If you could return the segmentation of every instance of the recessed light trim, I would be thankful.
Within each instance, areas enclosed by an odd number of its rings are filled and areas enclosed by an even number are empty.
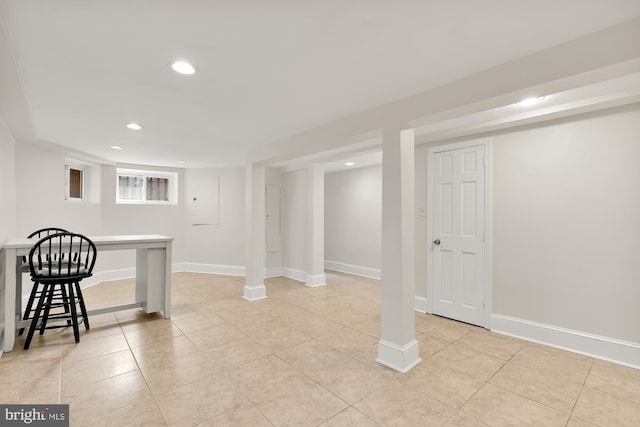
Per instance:
[[[184,61],[176,61],[171,64],[172,69],[177,72],[181,74],[187,75],[191,75],[195,73],[196,71],[194,67],[189,63]]]
[[[132,122],[131,123],[127,123],[126,126],[128,129],[135,130],[140,130],[144,128],[140,125],[140,124]]]
[[[347,162],[346,161],[345,166],[353,166],[356,164],[353,162]]]
[[[116,150],[122,150],[123,148],[123,147],[116,145],[111,145],[110,148]]]

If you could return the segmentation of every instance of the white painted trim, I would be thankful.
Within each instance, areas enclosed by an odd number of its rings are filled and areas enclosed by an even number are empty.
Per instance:
[[[302,282],[305,282],[307,276],[306,272],[301,270],[288,267],[284,267],[283,270],[283,276],[284,276],[291,279]]]
[[[325,274],[315,275],[311,275],[307,274],[305,280],[305,286],[310,287],[318,287],[325,286],[327,285],[326,281],[326,277]]]
[[[416,339],[411,340],[409,343],[403,346],[399,346],[391,342],[381,339],[378,344],[378,356],[376,359],[377,362],[398,371],[402,373],[406,373],[422,361],[419,355],[419,345]]]
[[[433,165],[434,155],[438,153],[477,146],[484,146],[486,165],[484,169],[485,198],[484,203],[485,232],[484,251],[485,260],[484,283],[484,305],[483,325],[478,325],[489,329],[491,322],[492,280],[492,231],[490,227],[492,216],[491,170],[492,138],[480,138],[471,140],[431,147],[427,149],[427,180],[426,225],[427,235],[426,239],[427,295],[427,312],[433,313],[433,247],[432,243],[433,239],[433,200],[434,196],[432,185],[434,181],[434,169]]]
[[[266,292],[266,288],[264,285],[252,287],[245,285],[243,291],[243,299],[250,301],[254,301],[263,299],[267,298]]]
[[[172,266],[171,271],[172,273],[181,272],[186,272],[188,271],[187,268],[188,263],[183,262],[181,263],[173,263]]]
[[[172,264],[172,272],[188,272],[208,274],[236,276],[245,276],[245,266],[224,265],[212,264],[183,262],[185,263],[176,263]],[[82,281],[82,288],[86,288],[98,284],[102,282],[135,278],[135,268],[127,268],[123,269],[102,271],[96,272],[93,276]],[[265,269],[265,278],[276,277],[283,276],[283,267],[272,267]]]
[[[428,299],[424,297],[419,296],[415,296],[415,311],[417,311],[423,313],[430,313],[429,309],[430,307],[430,303]]]
[[[492,161],[493,157],[492,142],[492,138],[485,138],[485,156],[486,160],[485,171],[485,243],[484,247],[485,253],[485,278],[484,321],[484,328],[491,329],[492,299],[492,291],[493,287],[492,284],[493,272],[492,268],[493,264],[492,260],[493,250],[492,228],[493,202],[493,195],[492,191],[493,185],[492,180],[493,174]]]
[[[492,331],[498,333],[524,339],[557,348],[616,363],[635,368],[640,370],[640,344],[568,329],[560,327],[502,315],[493,313],[491,317]]]
[[[95,272],[91,277],[83,279],[80,283],[81,283],[81,288],[83,289],[99,284],[103,282],[135,278],[135,268],[127,268],[125,269],[111,270]]]
[[[189,272],[220,275],[239,276],[246,276],[245,266],[224,265],[184,262],[172,264],[172,272]],[[301,270],[288,267],[270,267],[265,269],[265,278],[279,277],[284,276],[302,282],[312,282],[314,287],[326,284],[326,275],[308,276],[306,272]],[[83,288],[89,287],[103,282],[117,280],[135,278],[135,268],[120,269],[96,272],[93,276],[82,281]],[[346,264],[332,263],[332,267],[327,266],[328,269],[380,280],[380,270],[376,270],[363,267],[353,266]],[[345,266],[344,270],[341,266]],[[311,276],[312,280],[308,280]]]
[[[277,266],[279,267],[269,267],[265,268],[265,278],[269,278],[280,277],[284,275],[284,270],[282,266]]]
[[[325,267],[326,269],[355,275],[380,280],[381,278],[381,270],[372,268],[352,265],[335,261],[331,261],[325,260]]]
[[[171,269],[172,273],[181,272],[189,272],[209,274],[237,276],[245,276],[245,266],[218,265],[214,264],[192,263],[173,263]],[[131,279],[135,278],[136,268],[128,268],[124,269],[100,271],[94,273],[92,277],[81,280],[81,287],[84,289],[104,282],[118,280]]]
[[[181,271],[199,273],[223,275],[238,276],[245,276],[246,271],[244,266],[220,265],[215,264],[195,263],[183,263],[184,268],[180,270],[175,269],[176,265],[175,263],[174,266],[173,271]]]
[[[433,247],[432,243],[433,239],[433,189],[432,184],[434,179],[432,163],[433,164],[434,149],[427,149],[426,172],[426,210],[425,214],[426,238],[425,242],[426,246],[425,250],[426,260],[426,298],[427,308],[426,312],[433,313],[433,282],[432,278],[433,266]]]
[[[179,264],[174,264],[172,270],[174,272],[188,272],[223,275],[238,276],[246,276],[246,271],[244,266],[220,265],[215,264],[193,263],[181,263]],[[264,278],[270,278],[283,276],[283,268],[281,267],[273,267],[265,268]]]

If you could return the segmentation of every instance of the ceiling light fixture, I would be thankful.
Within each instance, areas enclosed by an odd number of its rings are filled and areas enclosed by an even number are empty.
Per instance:
[[[128,129],[137,130],[141,130],[142,128],[142,126],[137,123],[132,123],[134,122],[126,124],[126,126]]]
[[[110,148],[116,150],[122,150],[123,148],[123,147],[115,145],[111,145]]]
[[[543,96],[539,97],[535,97],[527,98],[517,103],[518,105],[525,106],[531,106],[536,104],[544,100],[546,96]]]
[[[346,161],[345,166],[353,166],[356,164],[353,162],[347,162]]]
[[[184,164],[187,162],[184,160],[177,160],[177,163]]]
[[[182,61],[175,61],[171,66],[173,70],[179,73],[187,75],[191,75],[195,73],[195,68],[190,64],[186,62]]]

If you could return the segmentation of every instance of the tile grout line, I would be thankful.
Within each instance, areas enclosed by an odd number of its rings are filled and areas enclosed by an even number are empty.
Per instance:
[[[142,369],[134,353],[128,338],[123,329],[119,318],[115,316],[116,320],[124,338],[127,344],[129,350],[136,364],[137,369],[145,384],[149,393],[152,397],[160,414],[163,419],[165,425],[169,427],[168,421],[165,416],[160,406],[154,393],[152,392],[146,377],[145,376],[142,371]]]
[[[582,382],[580,390],[571,410],[571,416],[573,416],[573,413],[581,396],[587,381],[592,370],[595,362],[594,358],[591,362],[588,373],[585,376]]]
[[[58,403],[62,405],[62,399],[61,401],[62,393],[62,386],[63,376],[62,378],[63,370],[62,356],[63,354],[63,341],[64,340],[60,339],[60,344],[59,365],[59,382],[58,399]]]

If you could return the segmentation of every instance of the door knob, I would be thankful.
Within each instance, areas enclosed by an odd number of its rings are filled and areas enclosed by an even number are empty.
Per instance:
[[[438,246],[439,244],[440,246],[441,241],[440,243],[440,239],[436,239],[433,241],[434,245]]]

